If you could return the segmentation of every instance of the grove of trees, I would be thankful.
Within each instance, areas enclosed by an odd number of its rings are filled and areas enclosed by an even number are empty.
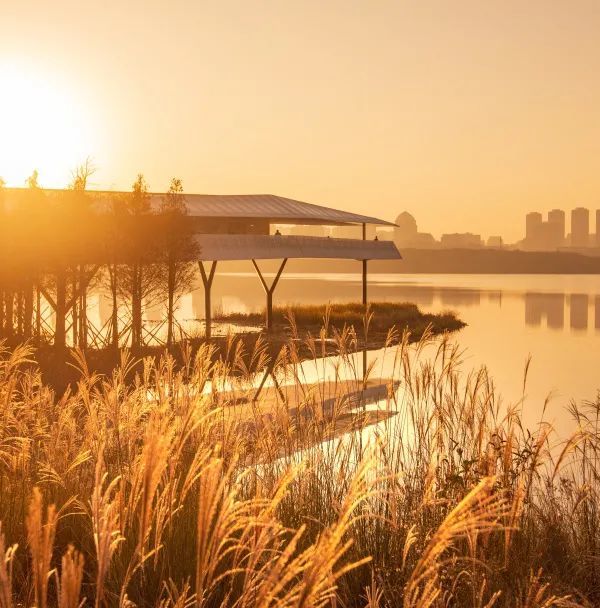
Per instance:
[[[98,347],[143,346],[146,339],[143,317],[144,307],[150,302],[163,306],[167,330],[166,345],[171,346],[175,340],[177,302],[194,281],[199,249],[189,221],[181,180],[174,179],[159,204],[153,203],[143,174],[138,175],[129,193],[91,192],[87,187],[93,168],[87,162],[74,172],[71,184],[65,190],[46,190],[39,185],[37,171],[28,179],[26,189],[7,189],[0,179],[0,337],[10,344],[33,339],[39,344],[51,343],[58,349],[72,345],[85,348],[92,343]],[[92,287],[108,293],[113,308],[107,328],[94,328],[89,321],[87,296]]]

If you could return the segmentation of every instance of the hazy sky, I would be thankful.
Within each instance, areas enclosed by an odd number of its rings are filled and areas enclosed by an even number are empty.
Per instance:
[[[351,1],[142,1],[0,0],[0,121],[0,173],[10,185],[21,185],[30,168],[38,167],[43,185],[58,186],[69,180],[69,168],[89,154],[99,169],[93,179],[98,187],[129,188],[137,172],[144,172],[153,190],[166,189],[170,176],[182,177],[186,191],[217,193],[273,193],[392,219],[403,209],[415,214],[421,230],[434,232],[469,231],[503,235],[512,241],[522,235],[526,210],[600,206],[600,1]]]

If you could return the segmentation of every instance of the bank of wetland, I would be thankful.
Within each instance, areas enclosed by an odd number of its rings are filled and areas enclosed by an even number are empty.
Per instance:
[[[406,332],[386,348],[394,368],[378,396],[381,422],[368,428],[361,391],[367,392],[360,367],[352,351],[352,333],[338,332],[333,338],[339,356],[331,359],[326,393],[319,384],[307,388],[299,370],[309,364],[320,370],[327,363],[319,357],[327,333],[305,338],[303,347],[291,334],[272,367],[285,390],[268,389],[252,401],[254,377],[243,360],[215,358],[213,344],[182,348],[179,365],[167,352],[159,359],[147,358],[132,382],[132,355],[123,351],[121,364],[107,376],[88,370],[83,354],[75,356],[80,381],[64,395],[56,395],[41,379],[28,346],[2,351],[0,358],[0,514],[1,526],[0,594],[3,606],[192,606],[451,606],[504,607],[594,606],[600,602],[600,403],[571,407],[578,431],[561,445],[549,424],[524,429],[519,406],[504,408],[485,368],[464,375],[459,348],[447,334],[435,337],[427,331],[412,345]],[[303,349],[316,353],[301,366]]]
[[[218,313],[215,317],[210,351],[214,364],[223,359],[232,366],[232,374],[238,373],[241,369],[245,372],[260,372],[268,359],[275,361],[290,339],[294,339],[300,359],[309,359],[316,356],[314,341],[319,340],[319,355],[336,354],[336,336],[345,336],[344,342],[351,351],[379,349],[397,343],[406,331],[411,341],[418,341],[425,332],[436,334],[461,329],[465,323],[450,312],[435,314],[423,313],[416,305],[402,302],[375,302],[366,307],[358,303],[307,306],[295,305],[274,308],[273,327],[268,333],[264,329],[265,311],[249,313]],[[42,372],[44,380],[61,392],[78,381],[78,375],[72,365],[66,364],[71,355],[42,342],[36,349],[33,355]],[[121,361],[121,352],[111,346],[98,349],[86,348],[86,362],[89,370],[109,376]],[[203,327],[200,323],[191,333],[180,335],[184,339],[169,349],[177,369],[183,364],[183,347],[190,348],[193,355],[206,344]],[[165,351],[165,344],[150,343],[130,349],[134,356],[132,371],[142,372],[142,358],[152,357],[157,363]]]
[[[350,332],[355,334],[354,349],[378,349],[396,344],[401,340],[403,333],[407,332],[411,341],[418,341],[426,332],[434,335],[461,329],[466,324],[450,311],[436,314],[422,312],[414,303],[383,301],[369,303],[366,311],[363,304],[357,302],[314,305],[299,305],[273,307],[273,328],[269,336],[272,351],[276,352],[292,336],[302,348],[310,338],[329,338],[335,353],[335,336]],[[253,328],[261,325],[264,319],[264,311],[247,313],[235,312],[216,314],[215,319],[219,322],[237,326],[243,334],[245,326]],[[310,348],[305,354],[310,356]]]

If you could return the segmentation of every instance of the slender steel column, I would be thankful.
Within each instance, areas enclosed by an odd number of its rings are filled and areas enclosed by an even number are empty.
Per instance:
[[[362,263],[362,302],[364,307],[366,308],[368,295],[367,292],[367,260],[363,258]],[[364,222],[362,225],[362,238],[364,242],[366,239],[366,225]]]
[[[287,262],[287,257],[282,262],[274,279],[270,287],[268,286],[260,269],[254,259],[251,260],[260,280],[266,295],[266,316],[265,323],[267,331],[271,331],[273,324],[273,294],[282,274]]]
[[[367,287],[368,281],[367,259],[362,259],[362,302],[364,309],[364,314],[367,315],[368,297]],[[362,356],[363,382],[365,382],[367,370],[367,334],[364,337],[364,343]],[[366,223],[362,223],[362,237],[363,241],[366,241],[367,234],[366,233]]]
[[[203,261],[199,260],[198,263],[204,287],[205,301],[205,339],[210,341],[212,332],[212,318],[211,295],[211,290],[217,264],[217,261],[212,261],[209,273],[207,276]]]

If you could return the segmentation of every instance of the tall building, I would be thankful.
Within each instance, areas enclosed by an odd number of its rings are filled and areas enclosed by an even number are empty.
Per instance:
[[[546,231],[546,236],[548,244],[551,248],[557,248],[563,245],[565,237],[565,211],[558,209],[553,209],[548,214],[548,219]]]
[[[585,208],[579,207],[571,211],[571,247],[588,247],[590,243],[589,240],[589,210]]]
[[[526,215],[526,238],[528,242],[534,243],[542,240],[541,239],[543,226],[542,218],[542,214],[538,212],[531,212]]]

